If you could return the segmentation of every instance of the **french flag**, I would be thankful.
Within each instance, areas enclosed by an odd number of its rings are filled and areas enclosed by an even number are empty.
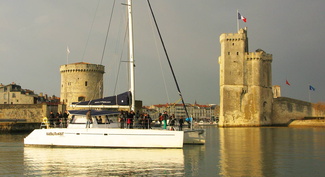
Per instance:
[[[238,12],[238,19],[243,20],[241,21],[247,22],[247,19]]]

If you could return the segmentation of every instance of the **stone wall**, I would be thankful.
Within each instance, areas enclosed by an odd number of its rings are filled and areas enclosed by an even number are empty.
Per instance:
[[[0,121],[0,132],[2,133],[6,133],[23,132],[31,132],[32,130],[40,128],[41,123],[18,123],[10,122],[12,123],[5,122],[7,123],[1,123]]]
[[[218,125],[223,127],[236,126],[258,126],[271,125],[272,100],[273,96],[272,93],[272,74],[271,69],[272,55],[267,53],[260,49],[259,49],[254,52],[248,52],[248,48],[247,29],[241,29],[235,34],[232,33],[228,34],[223,34],[220,36],[221,50],[221,54],[219,58],[220,72],[220,115]]]
[[[61,91],[60,95],[61,101],[67,104],[69,109],[79,109],[77,108],[69,107],[73,102],[86,101],[101,98],[103,98],[103,75],[105,71],[105,67],[103,65],[93,64],[82,62],[78,63],[74,63],[60,66],[61,80]]]
[[[325,106],[321,104],[315,104],[303,101],[285,97],[283,97],[273,98],[272,124],[275,125],[287,125],[296,119],[302,119],[305,117],[324,117],[325,115]]]
[[[7,121],[8,122],[32,122],[37,123],[42,122],[42,118],[45,116],[48,117],[50,111],[53,111],[55,114],[58,110],[63,112],[64,106],[60,105],[56,105],[38,104],[0,104],[0,121],[3,122]]]

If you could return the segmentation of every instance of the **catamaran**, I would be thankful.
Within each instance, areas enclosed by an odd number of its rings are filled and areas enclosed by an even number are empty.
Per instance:
[[[117,112],[99,111],[91,110],[92,120],[88,122],[85,111],[81,111],[69,112],[74,115],[67,128],[35,129],[24,140],[25,146],[39,146],[62,147],[100,147],[123,148],[183,148],[183,144],[205,144],[205,134],[204,130],[191,130],[178,131],[158,128],[152,129],[121,129],[116,122],[110,122],[107,118],[107,116],[117,114]],[[128,0],[126,5],[128,10],[129,46],[129,54],[130,82],[130,91],[121,94],[116,96],[109,97],[76,103],[71,106],[82,108],[83,107],[88,109],[97,108],[127,108],[130,110],[135,110],[134,83],[134,68],[133,45],[132,14],[132,0]],[[187,116],[189,117],[174,73],[171,66],[168,56],[165,49],[166,55],[180,96],[182,100]],[[98,117],[103,115],[104,119],[104,123],[99,123],[95,117]],[[155,18],[154,18],[157,29],[162,40]],[[154,15],[149,1],[148,1],[153,17]]]

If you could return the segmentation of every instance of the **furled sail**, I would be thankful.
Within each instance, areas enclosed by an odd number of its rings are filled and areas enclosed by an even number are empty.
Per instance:
[[[131,93],[132,92],[128,91],[115,96],[111,96],[98,99],[96,99],[88,101],[77,102],[73,102],[71,106],[74,107],[81,107],[100,108],[112,108],[125,107],[125,106],[129,107],[131,102]]]
[[[107,115],[117,114],[120,113],[115,111],[99,110],[91,110],[91,114],[92,116],[96,116]],[[88,111],[89,110],[69,110],[69,113],[73,115],[86,115]]]

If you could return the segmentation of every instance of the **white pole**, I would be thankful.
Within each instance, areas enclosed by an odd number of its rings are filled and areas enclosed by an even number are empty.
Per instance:
[[[67,52],[66,50],[67,54],[67,65],[68,63],[68,58],[70,51],[67,45]]]
[[[133,42],[133,31],[132,14],[132,0],[128,0],[128,19],[129,37],[129,58],[130,76],[130,90],[132,95],[131,98],[132,99],[131,104],[131,110],[135,111],[135,84],[134,79],[135,81],[134,64],[134,56],[133,49],[134,51]]]
[[[239,15],[238,17],[239,12],[237,8],[236,20],[237,18],[237,33],[239,30]]]
[[[311,104],[311,96],[310,92],[311,92],[310,88],[310,84],[308,89],[309,97],[309,101]]]

